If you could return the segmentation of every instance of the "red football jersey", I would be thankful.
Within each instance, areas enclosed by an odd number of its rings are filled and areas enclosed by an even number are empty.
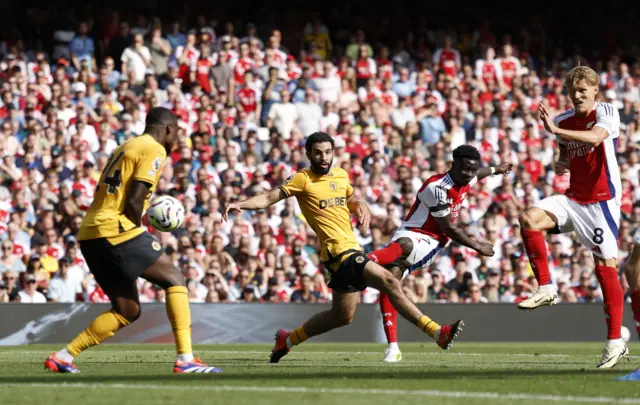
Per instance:
[[[475,177],[468,185],[462,186],[456,185],[451,178],[448,173],[431,176],[422,186],[418,192],[416,199],[409,212],[400,226],[400,229],[405,229],[425,234],[430,236],[439,241],[441,246],[445,246],[450,239],[443,232],[439,224],[435,218],[450,215],[453,223],[458,218],[459,211],[466,196],[472,186],[478,181]]]
[[[621,183],[620,172],[616,157],[617,140],[620,132],[620,119],[617,109],[608,103],[597,102],[595,108],[584,118],[577,117],[573,109],[568,110],[558,116],[555,120],[557,126],[564,129],[583,131],[591,129],[595,126],[603,128],[608,131],[608,137],[596,147],[578,142],[567,142],[557,137],[558,143],[566,146],[569,159],[570,184],[566,194],[569,198],[579,203],[584,204],[606,201],[615,198],[620,204],[621,194]]]

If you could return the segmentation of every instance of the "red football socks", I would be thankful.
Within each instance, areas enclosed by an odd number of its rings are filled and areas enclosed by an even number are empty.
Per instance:
[[[623,318],[624,295],[617,270],[615,268],[600,265],[596,265],[595,271],[602,290],[604,305],[604,311],[606,315],[606,322],[608,330],[607,340],[621,339],[621,329]]]
[[[379,298],[380,309],[382,314],[384,330],[388,343],[393,343],[397,342],[397,311],[385,294],[381,292]],[[368,255],[369,259],[382,266],[389,264],[393,262],[402,256],[402,250],[399,244],[394,241],[384,248],[376,250]]]
[[[636,325],[638,336],[640,336],[640,290],[635,290],[631,295],[631,303],[633,315]]]
[[[394,241],[384,248],[369,253],[368,257],[373,261],[378,264],[383,266],[387,264],[391,263],[402,256],[402,250],[399,244]]]
[[[389,299],[385,294],[381,292],[379,298],[380,309],[382,314],[384,331],[387,339],[387,343],[393,343],[397,342],[397,318],[398,312],[392,304]]]
[[[536,278],[540,286],[551,284],[548,260],[547,247],[542,232],[536,230],[522,229],[521,234],[524,246]]]

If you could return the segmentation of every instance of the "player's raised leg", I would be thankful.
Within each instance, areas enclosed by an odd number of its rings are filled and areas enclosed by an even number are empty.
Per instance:
[[[163,254],[158,260],[143,273],[142,277],[162,287],[166,292],[166,311],[171,324],[176,344],[177,357],[173,372],[178,373],[221,373],[222,369],[207,366],[198,358],[194,358],[192,347],[191,322],[191,316],[187,290],[184,277],[175,267],[167,255]]]
[[[53,372],[64,373],[76,373],[80,372],[73,362],[80,353],[91,347],[98,345],[115,334],[119,330],[134,322],[140,315],[140,307],[137,287],[135,281],[128,283],[120,283],[116,284],[105,282],[101,283],[102,288],[111,300],[112,308],[100,315],[84,330],[78,335],[64,348],[52,354],[45,362],[45,368]]]
[[[292,331],[280,330],[276,333],[275,344],[270,357],[270,363],[276,363],[289,352],[291,347],[298,345],[312,337],[349,324],[352,322],[359,296],[359,292],[344,292],[332,290],[332,305],[331,309],[315,314],[307,321],[303,325]]]
[[[520,216],[521,234],[522,240],[532,268],[539,285],[539,288],[528,298],[518,304],[518,308],[526,310],[531,310],[546,305],[552,305],[556,303],[558,299],[557,288],[552,282],[549,269],[548,256],[548,252],[543,232],[547,230],[557,229],[557,225],[558,221],[555,214],[538,207],[532,207]],[[539,203],[553,203],[552,199],[559,196],[553,196],[542,201]]]
[[[369,261],[364,268],[363,277],[366,285],[377,289],[386,294],[394,307],[398,310],[399,314],[434,339],[438,346],[445,350],[449,349],[452,345],[454,340],[461,331],[464,325],[463,321],[459,320],[450,325],[440,325],[424,314],[410,300],[403,292],[400,281],[390,272],[374,262]]]
[[[633,315],[636,325],[638,336],[640,336],[640,229],[635,231],[634,240],[634,246],[625,267],[625,273],[629,288],[629,294],[631,298],[631,304]]]

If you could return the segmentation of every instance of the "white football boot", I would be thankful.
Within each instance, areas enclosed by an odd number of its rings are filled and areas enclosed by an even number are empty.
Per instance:
[[[629,350],[627,346],[624,342],[621,341],[616,343],[608,343],[603,350],[602,355],[601,361],[597,366],[598,369],[606,369],[615,367],[621,358],[626,357],[630,362],[629,354]]]
[[[390,343],[388,348],[385,351],[385,355],[383,361],[388,363],[392,363],[399,362],[402,360],[402,354],[397,343]]]
[[[558,296],[556,287],[552,285],[547,285],[541,287],[534,292],[530,297],[521,302],[517,306],[518,308],[524,310],[532,310],[542,306],[551,305],[556,304],[558,300]]]

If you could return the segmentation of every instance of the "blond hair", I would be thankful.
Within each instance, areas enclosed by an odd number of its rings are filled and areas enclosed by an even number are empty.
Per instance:
[[[594,70],[587,66],[577,66],[572,69],[567,75],[564,83],[567,88],[573,87],[577,82],[581,80],[585,80],[589,86],[599,86],[599,76]]]

